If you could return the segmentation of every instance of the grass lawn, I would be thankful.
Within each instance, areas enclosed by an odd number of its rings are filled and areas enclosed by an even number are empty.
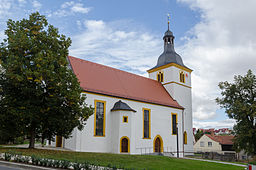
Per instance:
[[[172,158],[161,156],[139,155],[108,154],[104,153],[91,153],[79,152],[63,151],[59,151],[39,149],[26,149],[10,148],[6,148],[0,147],[0,152],[5,152],[10,151],[20,153],[23,155],[33,155],[39,156],[43,158],[47,158],[65,160],[81,162],[87,161],[91,163],[98,164],[104,166],[108,166],[109,164],[114,165],[118,167],[140,169],[148,169],[165,170],[169,169],[178,170],[201,170],[199,169],[208,170],[242,170],[245,168],[241,167],[235,166],[216,163],[199,161],[182,159]]]

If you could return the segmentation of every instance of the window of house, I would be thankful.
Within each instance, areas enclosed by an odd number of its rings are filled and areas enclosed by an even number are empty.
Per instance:
[[[157,81],[162,82],[163,82],[163,71],[162,73],[161,71],[157,73]]]
[[[177,114],[173,113],[172,114],[172,135],[177,135]]]
[[[185,73],[182,71],[180,71],[179,75],[180,73],[180,82],[185,83]]]
[[[202,140],[200,143],[200,147],[204,147],[204,142]]]
[[[123,123],[128,123],[128,116],[123,116]]]
[[[212,142],[208,142],[208,147],[212,147]]]
[[[150,127],[151,129],[150,124],[150,109],[143,109],[143,138],[150,139]]]
[[[94,133],[95,131],[94,135],[97,136],[105,136],[105,105],[106,105],[105,101],[101,101],[95,100],[95,119],[94,126],[95,124]]]

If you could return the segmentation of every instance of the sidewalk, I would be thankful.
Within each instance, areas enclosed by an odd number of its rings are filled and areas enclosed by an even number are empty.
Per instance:
[[[67,151],[71,151],[65,148],[59,147],[50,146],[48,145],[49,146],[45,145],[43,148],[41,145],[41,144],[35,144],[35,148],[38,149],[43,149],[54,150]],[[16,145],[4,146],[2,146],[7,148],[10,147],[25,148],[28,148],[29,144],[20,144],[22,145]]]
[[[202,161],[211,162],[224,164],[233,165],[243,167],[247,167],[247,165],[240,164],[228,162],[219,161],[213,160],[201,159],[193,158],[183,157],[183,159],[187,159],[194,160]]]

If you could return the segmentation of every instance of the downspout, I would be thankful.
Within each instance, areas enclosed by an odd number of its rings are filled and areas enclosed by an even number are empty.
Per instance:
[[[182,132],[183,136],[182,134],[183,138],[182,136],[183,140],[183,158],[184,156],[184,110],[186,109],[182,110]]]

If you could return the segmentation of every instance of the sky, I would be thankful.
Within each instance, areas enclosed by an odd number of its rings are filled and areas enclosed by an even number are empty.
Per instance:
[[[235,75],[245,75],[250,68],[256,75],[256,24],[255,20],[256,14],[256,0],[193,0],[80,0],[74,1],[54,0],[0,0],[0,43],[5,38],[4,31],[6,28],[6,22],[8,19],[17,20],[28,17],[32,12],[38,11],[48,19],[49,24],[53,25],[58,28],[60,33],[72,38],[72,44],[69,50],[70,55],[76,57],[106,65],[126,71],[147,77],[147,70],[155,66],[158,58],[163,50],[163,42],[162,38],[164,33],[167,29],[167,14],[169,13],[171,17],[170,22],[170,28],[175,37],[175,51],[182,56],[184,64],[193,70],[192,75],[193,126],[197,128],[221,128],[225,127],[232,128],[235,122],[227,117],[225,111],[218,106],[215,101],[216,97],[221,97],[218,83],[222,81],[227,81],[232,82]]]

